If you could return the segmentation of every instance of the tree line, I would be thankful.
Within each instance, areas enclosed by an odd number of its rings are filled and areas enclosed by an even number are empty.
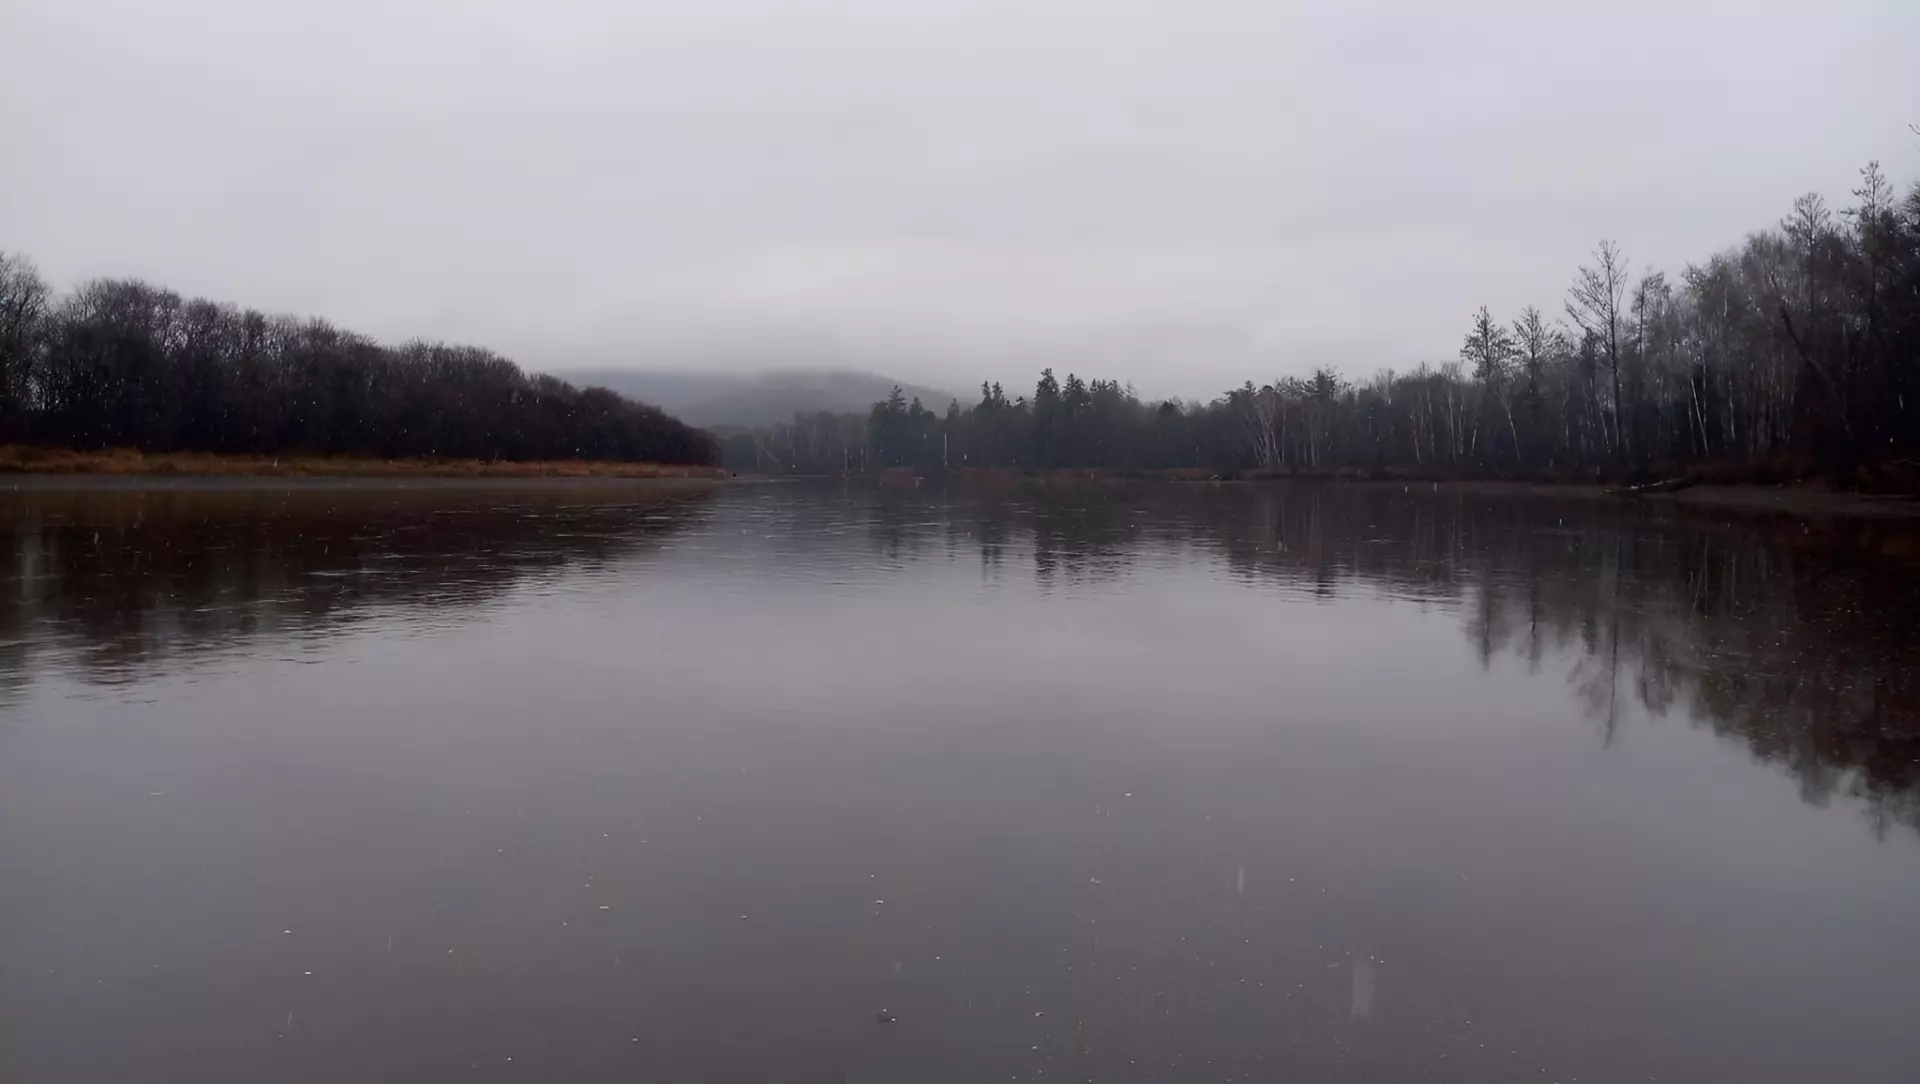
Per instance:
[[[1800,197],[1782,222],[1671,276],[1663,271],[1639,272],[1618,245],[1603,240],[1551,309],[1530,305],[1502,320],[1484,306],[1470,317],[1455,357],[1356,380],[1325,364],[1305,376],[1245,383],[1208,402],[1144,401],[1118,382],[1042,373],[1031,395],[1009,398],[998,383],[982,384],[978,401],[937,411],[896,393],[866,415],[797,415],[790,423],[728,433],[723,446],[729,464],[799,472],[977,467],[1250,470],[1277,472],[1382,471],[1417,474],[1534,477],[1620,476],[1703,461],[1841,471],[1920,455],[1920,183],[1900,197],[1876,163],[1867,165],[1849,206],[1836,212],[1819,194]]]
[[[390,347],[322,320],[276,316],[179,295],[136,280],[95,280],[57,297],[26,258],[0,252],[0,441],[87,449],[130,447],[152,452],[279,453],[512,460],[583,459],[703,464],[718,460],[718,447],[710,436],[647,404],[630,401],[605,388],[578,388],[551,376],[526,373],[511,361],[483,348],[416,341]]]

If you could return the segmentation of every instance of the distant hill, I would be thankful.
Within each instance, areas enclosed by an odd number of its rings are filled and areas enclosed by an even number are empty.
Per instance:
[[[917,396],[928,409],[943,413],[955,394],[934,388],[898,381],[873,373],[848,370],[792,370],[742,374],[596,369],[554,372],[556,376],[580,386],[597,385],[661,407],[689,424],[703,427],[754,426],[789,420],[797,412],[865,413],[897,384],[909,400]]]

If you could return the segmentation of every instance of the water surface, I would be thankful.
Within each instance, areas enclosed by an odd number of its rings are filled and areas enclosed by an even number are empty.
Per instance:
[[[633,485],[25,491],[0,498],[0,1078],[11,1081],[668,1080],[1911,1081],[1920,982],[1920,568],[1900,526],[1738,521],[1695,513],[1374,489],[1136,486],[966,491],[818,483],[671,493]]]

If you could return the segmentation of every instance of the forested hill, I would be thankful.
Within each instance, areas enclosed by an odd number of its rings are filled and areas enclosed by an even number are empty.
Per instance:
[[[392,347],[321,321],[270,315],[176,294],[138,281],[97,280],[55,297],[25,257],[0,253],[0,441],[82,448],[132,447],[146,451],[540,460],[582,459],[689,464],[711,464],[719,454],[713,438],[658,409],[603,388],[578,388],[554,377],[527,374],[511,361],[482,348],[413,341]]]
[[[730,465],[796,471],[945,466],[1384,472],[1419,475],[1578,478],[1631,476],[1707,462],[1746,469],[1753,478],[1787,468],[1847,474],[1869,467],[1914,473],[1920,454],[1920,183],[1900,194],[1875,165],[1867,166],[1849,204],[1836,210],[1815,194],[1800,198],[1779,225],[1676,272],[1642,268],[1605,240],[1561,283],[1542,283],[1535,304],[1497,315],[1486,307],[1462,315],[1462,337],[1449,359],[1353,378],[1324,363],[1305,376],[1244,383],[1207,403],[1141,400],[1120,383],[1044,371],[1029,395],[986,383],[973,403],[942,412],[895,393],[858,416],[803,416],[726,440]]]

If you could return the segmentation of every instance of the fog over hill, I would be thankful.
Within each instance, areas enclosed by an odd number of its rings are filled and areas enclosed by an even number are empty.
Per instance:
[[[874,373],[851,370],[793,370],[740,373],[583,369],[558,372],[553,374],[581,386],[603,386],[635,399],[659,406],[690,424],[706,427],[753,426],[789,420],[796,413],[864,413],[898,385],[909,400],[917,396],[928,409],[943,413],[951,399],[971,400],[952,392],[899,381]]]

